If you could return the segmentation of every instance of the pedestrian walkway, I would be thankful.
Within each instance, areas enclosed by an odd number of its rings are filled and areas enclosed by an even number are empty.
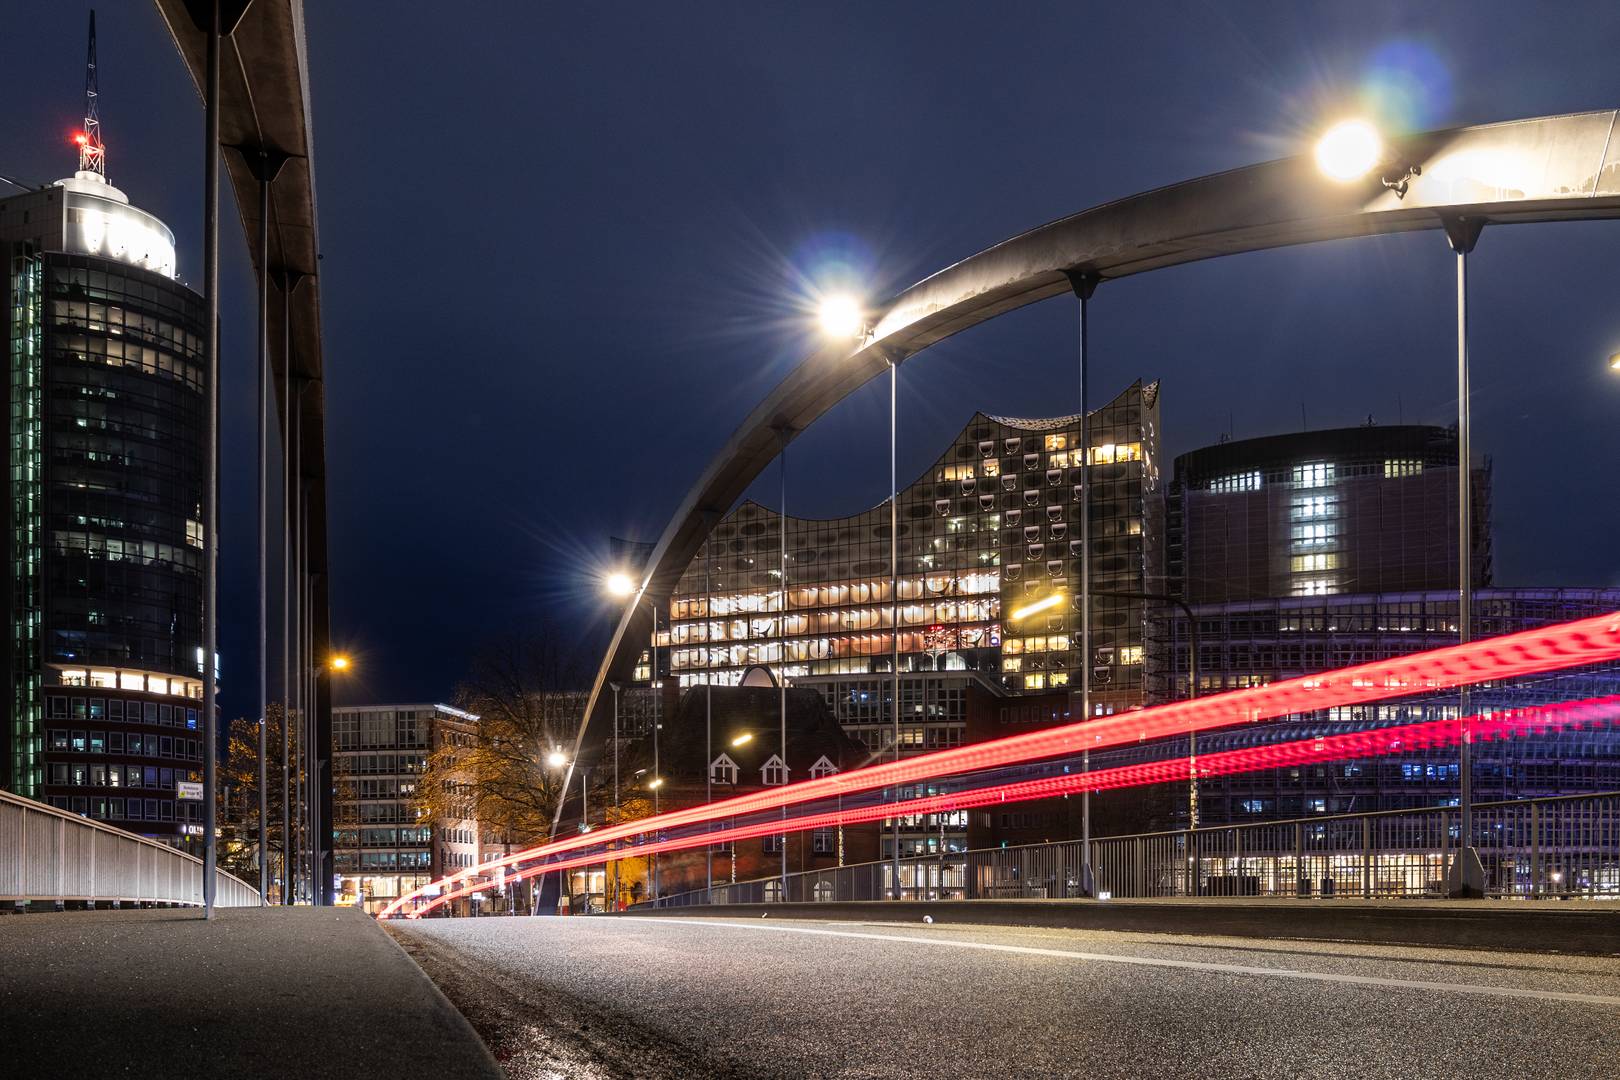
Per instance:
[[[116,910],[6,915],[0,924],[0,1073],[37,1080],[100,1078],[178,1078],[389,1077],[430,1076],[496,1080],[502,1073],[472,1028],[407,955],[371,919],[354,909],[274,908],[221,909],[209,922],[196,909]]]

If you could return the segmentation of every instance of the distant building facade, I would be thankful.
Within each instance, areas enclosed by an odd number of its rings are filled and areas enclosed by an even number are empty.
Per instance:
[[[7,624],[0,647],[8,719],[0,730],[0,782],[12,791],[163,841],[195,845],[201,828],[201,803],[177,798],[177,783],[200,778],[204,679],[213,675],[202,651],[203,537],[201,508],[207,455],[203,299],[178,280],[173,235],[161,221],[136,207],[97,170],[86,169],[51,186],[0,199],[0,340],[8,357],[5,380],[6,454]]]
[[[1177,457],[1169,498],[1168,560],[1172,587],[1190,603],[1196,627],[1177,608],[1166,607],[1149,635],[1164,699],[1185,698],[1195,636],[1199,694],[1219,693],[1451,645],[1458,641],[1458,455],[1454,430],[1420,426],[1367,426],[1222,443]],[[1456,800],[1460,782],[1457,750],[1446,748],[1386,757],[1201,778],[1197,814],[1202,825],[1429,806]],[[1476,745],[1472,780],[1476,801],[1613,789],[1620,781],[1620,735],[1591,729]],[[1478,458],[1470,469],[1474,638],[1489,637],[1620,609],[1620,590],[1492,587],[1490,462]],[[1202,734],[1202,753],[1458,716],[1455,692],[1293,716],[1243,730]],[[1600,670],[1483,687],[1471,695],[1475,712],[1527,706],[1620,691],[1620,671]],[[1186,821],[1185,796],[1171,800]]]
[[[1457,513],[1457,440],[1454,430],[1410,425],[1302,432],[1219,444],[1178,456],[1170,492],[1169,576],[1190,603],[1234,602],[1273,597],[1392,592],[1455,588],[1458,582]],[[1472,572],[1476,588],[1491,584],[1490,465],[1483,458],[1472,467]]]
[[[837,720],[876,757],[893,756],[896,737],[892,674],[896,647],[900,670],[899,751],[903,756],[960,744],[966,736],[966,687],[993,685],[999,695],[1077,694],[1081,665],[1091,663],[1093,714],[1106,715],[1143,704],[1147,603],[1137,596],[1163,575],[1163,494],[1160,478],[1158,385],[1137,382],[1091,414],[1092,657],[1083,658],[1078,647],[1082,473],[1079,415],[1032,420],[976,414],[933,465],[898,495],[898,598],[891,592],[890,509],[887,502],[852,517],[826,520],[787,518],[787,588],[781,580],[781,518],[757,503],[745,502],[720,521],[683,575],[659,624],[660,674],[687,686],[735,683],[748,667],[761,664],[796,687],[816,688]],[[960,849],[966,842],[964,815],[952,815],[943,833],[932,819],[907,824],[900,839],[902,853]],[[885,855],[895,841],[885,833]]]
[[[476,733],[477,716],[440,703],[337,707],[333,709],[333,760],[335,820],[349,824],[334,833],[334,851],[340,903],[359,905],[374,914],[393,899],[479,861],[478,825],[469,808],[467,817],[423,821],[416,812],[417,787],[431,753],[446,745],[469,745]]]
[[[1193,608],[1199,623],[1201,693],[1258,685],[1457,643],[1457,597],[1449,591],[1282,598]],[[1209,777],[1200,781],[1199,814],[1202,824],[1217,824],[1432,806],[1455,800],[1460,786],[1457,748],[1449,747],[1374,758]],[[1601,724],[1515,739],[1476,742],[1473,748],[1473,795],[1476,801],[1620,790],[1620,732]],[[1230,732],[1212,732],[1199,736],[1203,753],[1458,716],[1455,693],[1396,699],[1378,704],[1336,708]],[[1620,589],[1488,588],[1474,594],[1475,637],[1491,637],[1620,610]],[[1620,693],[1620,664],[1481,686],[1470,695],[1474,714]],[[1188,635],[1177,633],[1177,662],[1185,665]]]

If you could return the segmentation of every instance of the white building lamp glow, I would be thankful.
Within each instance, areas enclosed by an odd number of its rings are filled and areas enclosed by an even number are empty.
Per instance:
[[[857,338],[863,330],[863,313],[860,306],[854,298],[846,294],[834,294],[823,299],[818,309],[817,320],[822,333],[831,340],[848,340]]]
[[[1367,175],[1382,161],[1384,151],[1382,139],[1374,126],[1365,119],[1347,119],[1332,125],[1319,139],[1315,148],[1315,159],[1320,170],[1330,178],[1343,182],[1351,181]]]
[[[1413,177],[1421,175],[1421,167],[1392,157],[1376,127],[1365,119],[1355,118],[1340,121],[1329,127],[1320,137],[1315,146],[1314,157],[1319,170],[1329,178],[1342,183],[1348,183],[1376,173],[1384,187],[1392,191],[1398,199],[1404,198]]]

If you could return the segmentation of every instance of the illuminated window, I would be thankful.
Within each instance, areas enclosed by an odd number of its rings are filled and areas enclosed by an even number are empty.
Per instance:
[[[1329,595],[1337,592],[1336,586],[1330,579],[1306,579],[1294,582],[1292,593],[1297,596]]]
[[[1424,469],[1422,460],[1402,459],[1384,460],[1384,478],[1395,478],[1420,475]]]
[[[1209,490],[1214,493],[1230,493],[1262,490],[1264,476],[1258,470],[1216,478],[1209,483]]]
[[[999,460],[992,458],[983,461],[981,464],[982,475],[986,477],[994,477],[1000,475],[1001,470]]]
[[[1046,684],[1046,678],[1044,674],[1029,674],[1024,676],[1024,683],[1025,689],[1043,689]]]
[[[1301,519],[1307,519],[1325,516],[1328,511],[1326,496],[1316,495],[1295,500],[1293,507],[1295,517]]]
[[[1312,523],[1294,526],[1292,535],[1295,542],[1302,545],[1318,545],[1325,544],[1331,536],[1325,523]]]
[[[1144,651],[1142,646],[1122,646],[1119,651],[1119,663],[1126,665],[1138,665],[1142,663]]]
[[[1293,556],[1290,569],[1294,572],[1311,572],[1336,569],[1338,565],[1338,555],[1333,553],[1319,553]]]
[[[949,465],[942,470],[941,481],[964,480],[975,480],[975,473],[973,465]]]
[[[1044,450],[1049,451],[1062,450],[1067,448],[1067,439],[1065,434],[1058,433],[1045,436],[1044,443]]]
[[[1004,657],[1002,661],[1002,672],[1017,672],[1021,670],[1022,664],[1022,657]]]
[[[1296,486],[1306,488],[1322,487],[1334,481],[1335,477],[1335,469],[1333,463],[1321,462],[1314,462],[1297,465],[1293,468],[1293,481]]]
[[[186,539],[189,544],[199,548],[203,546],[203,529],[202,522],[188,519],[186,523]]]

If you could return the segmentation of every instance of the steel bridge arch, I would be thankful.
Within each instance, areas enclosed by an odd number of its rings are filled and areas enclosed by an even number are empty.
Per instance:
[[[1215,257],[1330,240],[1472,225],[1620,218],[1620,141],[1615,138],[1620,110],[1603,110],[1502,122],[1423,134],[1391,141],[1388,158],[1399,168],[1416,167],[1403,196],[1383,184],[1378,169],[1361,182],[1337,183],[1322,177],[1310,155],[1282,159],[1181,182],[1100,205],[1019,234],[933,274],[877,306],[862,341],[823,347],[801,362],[744,420],[685,496],[651,552],[638,595],[657,604],[665,602],[707,535],[790,440],[856,390],[894,365],[948,337],[1018,308],[1071,291],[1070,274],[1086,273],[1100,282]],[[570,761],[577,759],[609,681],[626,679],[652,628],[646,604],[627,602],[591,688]]]

